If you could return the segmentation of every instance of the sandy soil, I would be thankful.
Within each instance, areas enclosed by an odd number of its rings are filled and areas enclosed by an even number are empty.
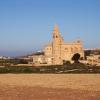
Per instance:
[[[0,74],[0,100],[100,100],[100,75],[98,74]]]

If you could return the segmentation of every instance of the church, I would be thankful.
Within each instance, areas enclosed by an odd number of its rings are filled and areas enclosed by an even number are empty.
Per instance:
[[[52,42],[44,47],[44,51],[43,49],[44,54],[42,55],[34,55],[33,57],[33,61],[34,63],[38,62],[36,63],[42,63],[40,64],[45,63],[48,65],[62,65],[64,61],[72,61],[72,58],[74,54],[79,53],[82,59],[83,57],[84,59],[84,52],[82,42],[79,40],[75,41],[71,43],[65,43],[63,38],[60,33],[57,25],[55,25],[52,33]]]

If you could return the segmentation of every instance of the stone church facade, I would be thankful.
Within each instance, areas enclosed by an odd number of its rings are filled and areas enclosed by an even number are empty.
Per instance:
[[[44,51],[44,55],[42,56],[46,59],[41,62],[45,63],[44,62],[50,65],[59,65],[63,64],[63,61],[71,61],[72,58],[75,53],[79,53],[82,58],[84,58],[84,52],[82,42],[78,40],[74,42],[70,43],[65,43],[64,40],[59,31],[57,26],[57,24],[54,28],[52,35],[52,42],[46,46],[45,45]],[[43,58],[38,58],[41,59]]]

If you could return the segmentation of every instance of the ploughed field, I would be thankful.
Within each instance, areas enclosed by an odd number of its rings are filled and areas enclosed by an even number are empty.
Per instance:
[[[100,74],[0,74],[0,100],[100,100]]]

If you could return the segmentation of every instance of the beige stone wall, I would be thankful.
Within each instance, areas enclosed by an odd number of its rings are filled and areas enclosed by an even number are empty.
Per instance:
[[[100,55],[89,55],[91,56],[87,56],[87,63],[94,65],[96,65],[94,64],[100,65]]]
[[[52,57],[52,47],[53,46],[49,45],[45,47],[44,50],[45,56]]]
[[[45,63],[45,56],[43,55],[34,55],[33,58],[33,63],[36,64],[40,64]]]
[[[69,43],[71,44],[66,44],[62,45],[61,50],[61,56],[62,60],[67,60],[71,61],[72,56],[76,53],[79,53],[81,56],[82,57],[84,58],[84,53],[83,49],[82,44],[78,43],[79,44],[75,43]]]

